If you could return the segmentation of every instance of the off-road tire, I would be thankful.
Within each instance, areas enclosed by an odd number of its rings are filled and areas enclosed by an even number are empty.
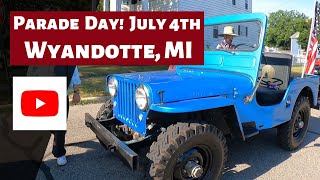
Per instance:
[[[96,116],[96,120],[107,119],[105,118],[110,118],[114,115],[112,113],[113,109],[113,105],[111,100],[112,99],[108,100],[101,106],[99,111],[97,112]],[[107,150],[108,150],[107,146],[96,136],[100,144]]]
[[[157,179],[162,179],[167,180],[171,179],[172,170],[175,166],[176,160],[179,156],[181,154],[198,145],[203,145],[207,146],[210,150],[211,156],[211,161],[209,161],[208,171],[204,175],[202,179],[219,179],[224,168],[225,163],[227,159],[227,155],[228,149],[226,144],[226,140],[223,134],[220,130],[213,126],[208,124],[188,123],[177,123],[177,124],[169,126],[166,131],[161,133],[158,137],[156,141],[151,145],[150,150],[147,156],[151,161],[151,165],[149,173],[152,178]]]
[[[300,146],[304,139],[308,129],[309,120],[310,116],[310,103],[308,98],[306,97],[302,96],[298,98],[298,99],[293,110],[291,120],[283,124],[278,127],[278,141],[281,147],[285,149],[290,151],[295,150]],[[299,112],[304,114],[304,120],[303,118],[304,123],[304,127],[301,129],[301,133],[296,137],[294,137],[294,133],[295,123],[299,115]]]
[[[109,100],[107,100],[100,108],[96,115],[96,120],[104,119],[106,118],[110,118],[114,115],[112,113],[113,109],[113,105],[111,99]]]

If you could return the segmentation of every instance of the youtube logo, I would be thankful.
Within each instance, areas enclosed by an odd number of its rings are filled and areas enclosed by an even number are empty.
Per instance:
[[[66,122],[67,114],[66,110],[67,96],[66,77],[13,77],[13,130],[66,130]]]
[[[30,91],[25,91],[22,93],[21,100],[21,110],[23,115],[26,116],[37,116],[35,117],[44,116],[53,116],[57,115],[58,111],[59,104],[58,93],[54,91],[46,90],[28,90]]]

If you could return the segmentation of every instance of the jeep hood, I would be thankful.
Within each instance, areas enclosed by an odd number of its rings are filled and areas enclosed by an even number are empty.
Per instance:
[[[241,74],[232,72],[220,71],[211,71],[210,72],[198,71],[189,71],[181,72],[177,73],[176,71],[163,71],[145,72],[137,73],[121,74],[115,75],[127,81],[135,81],[136,85],[143,84],[151,88],[150,97],[152,97],[153,103],[160,103],[160,97],[159,92],[163,91],[163,103],[185,100],[226,95],[233,95],[235,87],[238,93],[242,92],[243,93],[252,90],[253,85],[252,81],[248,76]]]

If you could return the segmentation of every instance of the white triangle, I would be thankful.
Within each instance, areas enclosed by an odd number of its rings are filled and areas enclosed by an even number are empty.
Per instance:
[[[40,108],[41,107],[46,104],[46,103],[37,98],[36,99],[36,109]]]

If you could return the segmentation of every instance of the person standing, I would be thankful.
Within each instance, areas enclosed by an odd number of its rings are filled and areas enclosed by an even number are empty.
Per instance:
[[[79,69],[75,66],[67,66],[69,67],[56,66],[55,69],[55,73],[57,76],[64,75],[67,77],[67,99],[67,118],[68,120],[69,108],[69,95],[70,89],[73,89],[73,93],[72,102],[73,104],[77,104],[79,103],[81,99],[79,91],[79,86],[81,82],[78,70]],[[65,139],[66,131],[53,131],[52,133],[54,136],[53,146],[52,153],[57,159],[57,164],[61,166],[66,165],[67,163],[65,144]]]

